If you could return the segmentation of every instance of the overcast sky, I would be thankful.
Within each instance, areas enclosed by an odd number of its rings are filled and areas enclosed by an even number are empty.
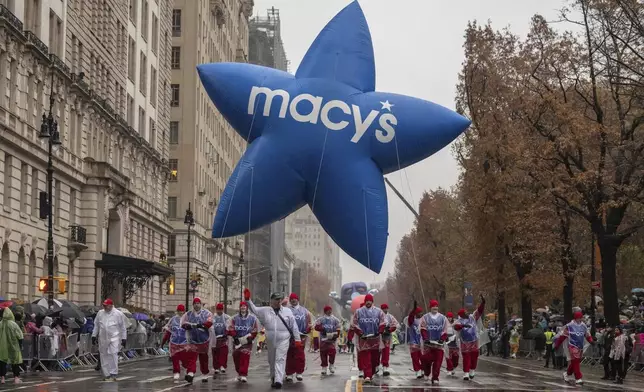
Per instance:
[[[515,34],[526,35],[532,15],[539,13],[553,21],[563,4],[562,0],[360,0],[370,27],[375,53],[377,90],[398,93],[429,100],[453,109],[458,74],[464,57],[462,48],[464,31],[468,21],[476,19],[482,23],[491,20],[496,29],[509,26]],[[333,16],[348,4],[351,0],[255,0],[254,15],[266,16],[267,9],[274,7],[280,11],[282,37],[287,55],[291,63],[290,71],[294,73],[307,50],[319,32]],[[390,174],[388,178],[413,205],[417,206],[423,192],[441,187],[448,188],[456,184],[458,177],[458,168],[449,146],[437,154],[402,171]],[[369,283],[384,280],[393,269],[398,245],[402,237],[412,229],[414,216],[388,187],[389,209],[389,237],[385,262],[379,277],[342,252],[343,282],[362,281]]]

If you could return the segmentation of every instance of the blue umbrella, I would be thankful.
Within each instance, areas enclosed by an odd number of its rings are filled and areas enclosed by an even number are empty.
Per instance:
[[[144,321],[149,319],[149,316],[143,313],[134,313],[132,317],[138,321]]]

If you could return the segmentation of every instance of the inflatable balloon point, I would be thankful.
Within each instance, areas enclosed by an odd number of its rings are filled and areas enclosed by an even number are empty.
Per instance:
[[[365,295],[361,295],[354,297],[351,304],[351,311],[352,313],[356,311],[364,303]]]
[[[427,158],[449,144],[469,126],[469,120],[451,110],[431,102],[398,94],[375,91],[375,58],[369,27],[359,3],[354,0],[335,16],[318,35],[303,59],[295,75],[278,70],[245,63],[215,63],[198,65],[197,69],[204,88],[219,111],[249,146],[230,177],[220,200],[213,225],[212,236],[218,238],[240,235],[282,219],[307,204],[330,237],[350,256],[374,272],[379,273],[384,260],[388,234],[388,205],[383,175],[399,170]],[[404,76],[406,71],[401,63],[400,75]]]

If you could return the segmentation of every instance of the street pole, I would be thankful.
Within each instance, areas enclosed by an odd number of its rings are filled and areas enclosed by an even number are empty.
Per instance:
[[[189,299],[191,287],[190,286],[190,258],[191,236],[191,227],[194,226],[194,220],[193,213],[191,210],[191,204],[190,202],[183,222],[187,225],[188,230],[187,243],[187,253],[186,276],[186,285],[185,304],[186,310],[189,309]]]
[[[226,264],[224,274],[224,313],[227,313],[228,291],[228,275],[229,277],[228,271],[228,267]]]

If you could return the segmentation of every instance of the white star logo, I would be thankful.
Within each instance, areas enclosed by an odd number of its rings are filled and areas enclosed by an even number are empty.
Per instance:
[[[384,102],[380,102],[382,106],[381,110],[385,110],[385,109],[391,112],[391,108],[396,105],[390,104],[388,100]]]

